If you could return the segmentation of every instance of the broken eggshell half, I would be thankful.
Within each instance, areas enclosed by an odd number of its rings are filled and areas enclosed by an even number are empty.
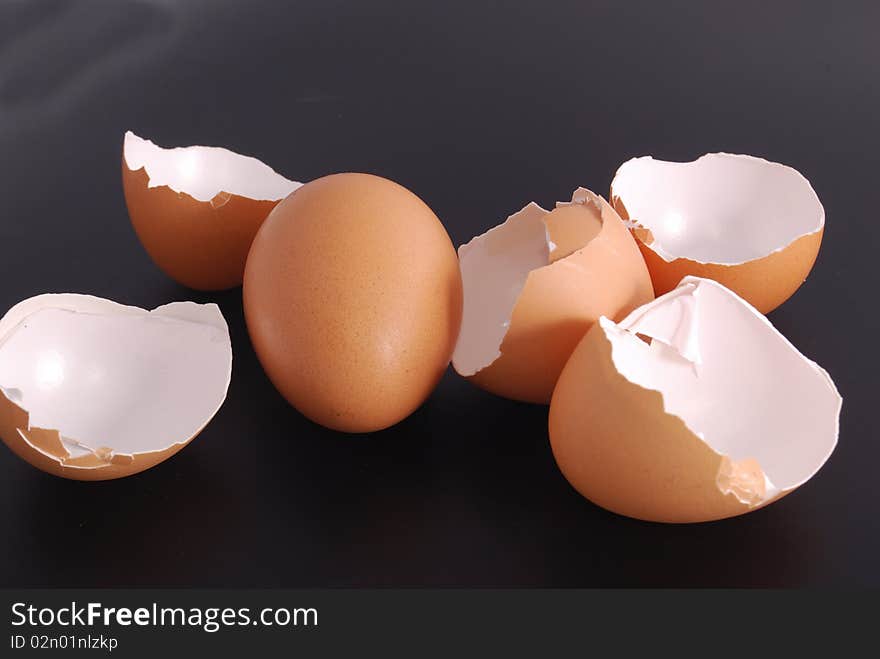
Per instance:
[[[128,131],[124,139],[122,170],[125,197],[132,224],[143,246],[160,269],[179,283],[197,290],[222,290],[241,285],[247,255],[255,234],[270,211],[283,199],[300,187],[300,183],[288,180],[257,159],[216,147],[195,146],[165,149]]]
[[[620,319],[636,307],[653,298],[650,277],[634,240],[614,209],[601,197],[581,187],[574,192],[570,202],[559,202],[551,212],[532,202],[498,226],[458,248],[464,288],[464,311],[460,335],[453,356],[454,369],[483,389],[508,398],[537,403],[548,404],[556,381],[572,350],[600,315]]]
[[[127,476],[148,469],[176,453],[202,430],[224,402],[231,377],[232,353],[227,325],[217,305],[177,302],[149,311],[90,296],[74,294],[45,294],[24,301],[13,307],[0,321],[0,436],[13,452],[32,465],[54,475],[77,480],[103,480]]]
[[[842,400],[827,372],[803,355],[752,306],[715,281],[687,276],[675,290],[636,310],[618,324],[603,317],[577,346],[561,375],[550,406],[549,431],[553,454],[565,478],[585,497],[608,510],[639,519],[663,522],[697,522],[724,518],[748,512],[776,500],[810,479],[824,464],[836,446]]]
[[[692,275],[714,279],[737,293],[763,313],[773,310],[791,296],[804,281],[816,260],[823,234],[825,219],[825,210],[807,179],[793,168],[752,156],[723,153],[705,154],[692,162],[668,162],[647,156],[631,159],[619,167],[611,185],[610,202],[632,229],[650,271],[656,296],[674,289],[683,276]]]

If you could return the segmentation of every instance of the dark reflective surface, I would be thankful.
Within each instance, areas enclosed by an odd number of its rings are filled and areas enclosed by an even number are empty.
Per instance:
[[[226,404],[204,433],[177,457],[142,475],[117,482],[85,484],[52,479],[0,449],[0,585],[203,585],[207,586],[460,585],[648,586],[880,584],[876,464],[880,463],[875,423],[878,237],[876,180],[880,166],[880,56],[875,33],[880,6],[869,2],[832,12],[794,3],[570,2],[539,8],[516,2],[495,10],[480,3],[197,1],[0,0],[0,311],[26,297],[48,291],[82,291],[149,308],[176,299],[217,300],[231,325],[235,375]],[[147,260],[127,220],[119,174],[122,133],[129,128],[164,145],[217,144],[259,157],[291,178],[306,180],[338,170],[368,171],[394,178],[419,193],[443,219],[457,245],[534,199],[546,206],[581,184],[605,195],[616,166],[633,155],[687,160],[712,149],[749,153],[794,165],[810,179],[826,207],[828,222],[820,259],[808,282],[771,319],[802,351],[830,370],[845,399],[839,448],[819,475],[795,494],[757,513],[724,522],[682,527],[653,525],[613,516],[577,496],[555,468],[546,436],[546,409],[493,398],[449,373],[428,403],[401,425],[370,437],[348,437],[315,427],[286,405],[261,372],[247,338],[238,290],[214,296],[194,293],[169,281]]]

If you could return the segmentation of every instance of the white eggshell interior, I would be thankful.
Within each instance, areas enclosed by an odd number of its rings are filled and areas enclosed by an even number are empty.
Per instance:
[[[511,315],[531,271],[549,264],[552,247],[543,218],[549,213],[535,203],[531,203],[501,224],[458,248],[463,284],[463,315],[459,338],[452,357],[453,367],[461,375],[470,376],[494,362],[501,355],[500,346],[509,327]]]
[[[0,382],[5,394],[30,414],[30,426],[60,431],[66,447],[73,457],[107,447],[115,453],[134,454],[163,450],[194,437],[216,413],[225,398],[231,375],[232,354],[227,326],[216,304],[200,305],[189,302],[171,303],[150,312],[89,296],[71,295],[44,295],[21,303],[0,320]]]
[[[618,325],[603,316],[599,323],[611,343],[613,361],[619,372],[634,384],[662,393],[665,411],[682,419],[688,428],[715,451],[736,461],[752,458],[758,461],[768,482],[766,498],[804,483],[824,464],[836,445],[842,400],[828,373],[803,355],[756,310],[732,292],[714,281],[687,276],[675,290],[635,310]],[[638,337],[651,337],[650,345]]]
[[[166,186],[178,193],[186,193],[199,201],[208,202],[221,192],[257,200],[277,201],[284,198],[302,185],[298,182],[290,181],[256,158],[241,155],[220,147],[192,146],[165,149],[128,131],[125,135],[123,152],[126,165],[132,172],[144,168],[148,177],[150,188]]]
[[[620,166],[612,183],[612,196],[621,200],[632,224],[648,228],[653,236],[652,250],[667,261],[684,258],[703,263],[734,265],[767,256],[784,248],[800,237],[819,231],[824,225],[824,209],[810,183],[793,168],[752,156],[717,153],[705,155],[692,162],[670,162],[647,157],[634,158]]]

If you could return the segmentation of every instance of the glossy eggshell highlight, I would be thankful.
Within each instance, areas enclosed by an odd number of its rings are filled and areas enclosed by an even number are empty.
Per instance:
[[[556,252],[567,256],[530,272],[514,308],[509,327],[500,347],[501,354],[495,361],[468,378],[479,387],[501,396],[521,401],[548,404],[559,376],[574,348],[601,314],[618,319],[654,297],[648,271],[631,235],[614,210],[601,197],[595,196],[601,208],[602,228],[583,245],[582,234],[565,232],[561,222],[558,231],[553,221],[555,213],[582,213],[589,224],[598,213],[591,202],[559,207],[546,216],[550,238],[556,243]]]
[[[462,284],[456,254],[446,231],[431,209],[413,193],[390,180],[366,174],[347,173],[328,176],[308,183],[280,204],[264,222],[251,248],[244,277],[244,309],[252,342],[264,369],[281,394],[304,415],[325,427],[350,432],[370,432],[390,426],[412,413],[431,393],[448,365],[460,327],[462,310]]]

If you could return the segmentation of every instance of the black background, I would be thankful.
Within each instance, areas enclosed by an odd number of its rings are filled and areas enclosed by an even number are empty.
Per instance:
[[[340,585],[767,586],[880,584],[877,479],[880,451],[876,441],[877,285],[880,64],[878,3],[734,2],[444,2],[0,0],[0,310],[42,292],[83,292],[149,308],[178,299],[219,302],[231,327],[235,359],[229,398],[210,426],[178,456],[139,476],[91,485],[49,477],[0,450],[0,586],[333,586]],[[576,495],[558,472],[548,446],[545,408],[506,401],[477,390],[450,371],[429,401],[404,423],[372,436],[345,436],[314,426],[286,404],[264,376],[248,342],[238,290],[208,296],[181,288],[151,265],[128,222],[120,182],[121,139],[126,128],[164,145],[213,144],[259,157],[290,178],[304,181],[335,171],[367,171],[393,178],[417,192],[442,217],[456,245],[496,224],[532,199],[546,206],[582,185],[606,195],[615,167],[634,155],[686,160],[715,149],[747,153],[794,165],[810,179],[827,209],[827,228],[819,261],[804,287],[770,318],[795,345],[830,371],[845,399],[839,447],[822,471],[799,491],[762,511],[722,522],[681,527],[643,523],[609,514]]]

